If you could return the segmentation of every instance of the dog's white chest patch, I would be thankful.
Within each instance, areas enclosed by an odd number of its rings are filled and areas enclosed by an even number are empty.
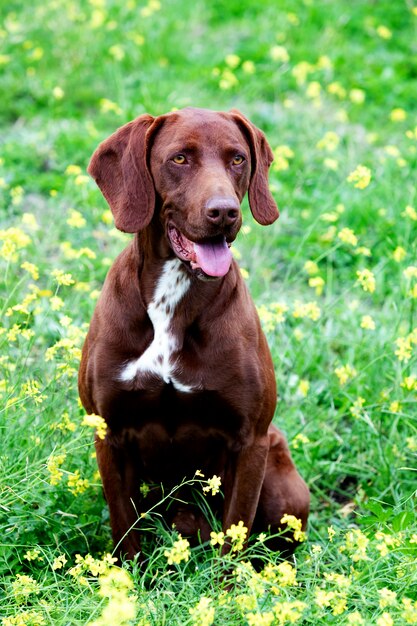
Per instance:
[[[140,374],[148,373],[158,377],[167,383],[172,383],[177,390],[185,392],[191,392],[193,388],[180,382],[175,376],[176,364],[173,355],[179,348],[178,338],[172,332],[172,322],[177,306],[189,288],[191,283],[190,279],[181,268],[181,261],[177,259],[172,259],[166,262],[159,278],[151,301],[148,307],[147,312],[154,328],[154,337],[152,342],[140,357],[125,364],[119,377],[122,381],[131,382]]]

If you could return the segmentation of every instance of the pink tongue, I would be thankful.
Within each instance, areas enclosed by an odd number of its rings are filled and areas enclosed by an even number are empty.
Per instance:
[[[227,244],[225,238],[220,241],[203,243],[199,244],[194,242],[194,249],[196,256],[197,263],[206,274],[210,276],[224,276],[228,271],[230,267],[232,259],[232,255],[230,249]]]

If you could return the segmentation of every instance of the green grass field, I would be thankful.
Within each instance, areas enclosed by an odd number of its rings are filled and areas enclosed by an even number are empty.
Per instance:
[[[416,520],[417,422],[417,0],[231,0],[227,1],[131,0],[12,0],[2,4],[0,30],[0,258],[2,309],[0,373],[0,625],[107,626],[330,624],[387,626],[417,623],[417,524]],[[276,156],[269,181],[281,211],[280,220],[268,229],[255,224],[245,204],[244,226],[234,249],[257,305],[272,350],[280,396],[275,421],[287,433],[294,459],[313,493],[308,537],[290,562],[283,562],[255,536],[250,549],[221,559],[217,545],[191,549],[149,514],[142,523],[150,526],[147,568],[112,566],[109,521],[94,457],[93,427],[87,424],[77,396],[77,371],[83,338],[109,265],[130,238],[115,230],[108,208],[85,168],[96,145],[123,123],[144,112],[158,114],[189,105],[220,109],[238,108],[265,131]],[[264,563],[258,573],[249,564],[254,554]],[[197,479],[195,488],[201,495],[205,480]]]

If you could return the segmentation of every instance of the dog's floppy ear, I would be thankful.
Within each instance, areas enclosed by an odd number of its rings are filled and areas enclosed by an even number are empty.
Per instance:
[[[256,127],[241,113],[237,109],[233,109],[229,112],[244,134],[250,147],[252,166],[251,176],[248,194],[250,208],[254,218],[259,223],[263,225],[268,225],[273,223],[279,216],[278,209],[269,189],[268,180],[268,170],[274,158],[270,147],[263,132]]]
[[[151,221],[155,206],[155,193],[153,181],[147,165],[147,157],[149,137],[149,132],[156,119],[148,114],[144,114],[123,126],[99,145],[92,157],[88,167],[89,174],[93,177],[113,212],[116,227],[123,232],[135,233],[146,227]]]

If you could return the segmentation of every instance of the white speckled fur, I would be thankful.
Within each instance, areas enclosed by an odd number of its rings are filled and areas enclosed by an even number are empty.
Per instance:
[[[179,382],[174,375],[175,369],[175,363],[172,359],[172,355],[178,348],[178,341],[171,331],[171,323],[177,306],[186,293],[190,286],[190,279],[181,268],[181,261],[176,258],[166,262],[156,285],[152,300],[149,305],[147,311],[154,328],[154,340],[139,358],[125,364],[121,373],[119,379],[125,382],[132,382],[139,373],[156,375],[168,383],[172,383],[177,390],[185,392],[191,392],[193,388]]]

